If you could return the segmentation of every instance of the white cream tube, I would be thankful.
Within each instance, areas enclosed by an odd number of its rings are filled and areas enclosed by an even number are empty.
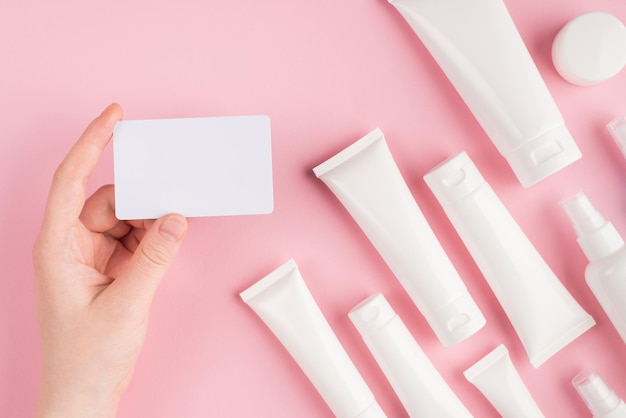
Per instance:
[[[581,154],[565,125],[564,121],[513,22],[502,0],[390,0],[416,33],[459,93],[498,150],[506,159],[523,186],[528,187],[580,158]]]
[[[537,367],[596,323],[574,299],[546,263],[475,166],[466,153],[462,152],[429,172],[424,178],[474,259],[504,310],[523,344],[533,366]]]
[[[507,418],[544,418],[543,414],[532,397],[511,361],[508,351],[504,345],[500,345],[464,372],[464,376],[481,391],[502,417]]]
[[[451,417],[460,418],[472,416],[451,389],[415,340],[401,319],[395,312],[382,294],[378,293],[365,300],[350,311],[349,316],[406,410],[410,417]]]
[[[390,152],[382,132],[376,129],[325,162],[314,168],[314,172],[332,191],[352,216],[378,251],[426,319],[443,345],[448,346],[459,342],[472,335],[485,325],[485,319],[444,251],[415,201]]]
[[[375,400],[373,395],[342,346],[326,320],[303,280],[295,262],[291,259],[271,273],[240,294],[243,301],[251,307],[280,341],[307,376],[335,415],[340,418],[382,418],[387,417]]]

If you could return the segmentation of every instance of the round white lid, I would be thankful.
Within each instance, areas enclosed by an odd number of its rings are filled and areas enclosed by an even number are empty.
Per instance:
[[[562,28],[555,38],[552,49],[552,57],[556,69],[563,78],[574,84],[584,86],[592,85],[608,79],[619,73],[626,63],[626,27],[617,17],[605,12],[594,11],[582,14],[573,19]]]

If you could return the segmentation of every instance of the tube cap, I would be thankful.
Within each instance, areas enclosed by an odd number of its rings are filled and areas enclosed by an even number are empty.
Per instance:
[[[444,346],[450,346],[462,341],[475,333],[485,325],[486,321],[478,307],[469,293],[464,293],[437,311],[425,313],[426,318],[437,336]],[[367,335],[384,326],[396,317],[396,313],[382,294],[378,293],[366,299],[350,311],[349,316],[358,331],[363,335]]]
[[[561,205],[570,219],[575,229],[578,236],[578,242],[586,256],[591,261],[600,259],[613,254],[624,247],[624,242],[612,223],[606,221],[604,217],[598,212],[584,192],[579,193],[561,202]]]
[[[486,324],[486,320],[473,299],[467,291],[437,311],[425,313],[426,318],[441,342],[445,346],[450,346],[459,343],[474,334]]]
[[[549,130],[522,145],[511,153],[505,156],[507,160],[523,187],[528,187],[551,175],[577,160],[581,158],[582,154],[565,125],[560,125]]]
[[[626,116],[622,117],[614,120],[607,125],[608,130],[615,142],[626,159]]]
[[[486,182],[483,177],[469,157],[466,152],[461,152],[437,166],[425,175],[424,179],[437,198],[443,205],[444,201],[452,204],[461,200]]]
[[[383,327],[397,315],[381,292],[367,298],[352,309],[349,313],[350,318],[360,334],[365,335],[372,333],[374,331]]]
[[[615,393],[612,389],[608,387],[601,377],[594,371],[589,372],[582,372],[573,378],[572,383],[587,406],[594,416],[604,416],[617,408],[623,402]]]
[[[552,53],[553,62],[556,69],[563,78],[573,84],[583,86],[593,85],[615,76],[626,64],[626,27],[617,17],[605,12],[594,11],[582,14],[573,19],[562,28],[553,42]]]

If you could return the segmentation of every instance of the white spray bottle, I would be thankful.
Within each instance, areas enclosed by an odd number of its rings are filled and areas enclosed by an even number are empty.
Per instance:
[[[626,404],[604,381],[596,371],[582,372],[572,379],[572,383],[587,406],[592,413],[594,418],[626,418]]]
[[[585,193],[581,192],[576,195],[565,200],[561,203],[575,228],[578,237],[577,241],[590,262],[585,271],[586,282],[623,340],[626,344],[626,245],[614,226],[603,217],[592,204]]]

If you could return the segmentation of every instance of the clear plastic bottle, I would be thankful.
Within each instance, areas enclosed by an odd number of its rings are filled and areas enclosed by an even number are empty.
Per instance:
[[[589,372],[580,372],[572,381],[572,383],[587,406],[592,413],[594,418],[626,418],[626,405],[622,399],[613,391],[595,371]]]
[[[583,191],[565,200],[561,204],[568,215],[578,235],[577,241],[590,262],[585,271],[586,282],[623,340],[626,344],[626,245],[612,223],[607,221],[597,210]]]

